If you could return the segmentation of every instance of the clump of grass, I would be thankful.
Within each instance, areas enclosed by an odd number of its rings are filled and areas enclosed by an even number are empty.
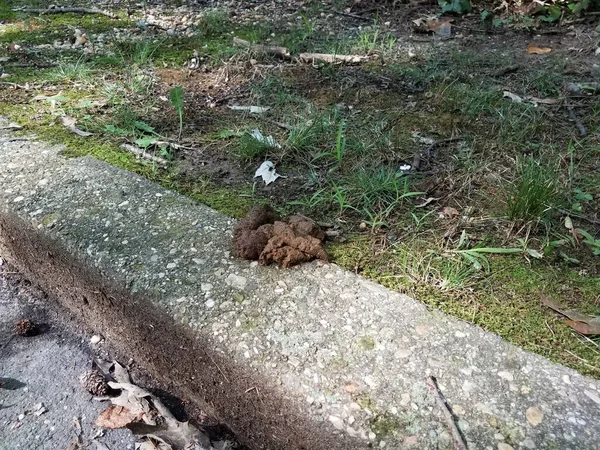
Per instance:
[[[217,37],[227,32],[231,27],[231,25],[226,11],[222,9],[212,9],[205,13],[202,17],[198,26],[198,27],[204,37]]]
[[[92,66],[84,62],[80,59],[74,63],[62,63],[57,67],[53,69],[49,74],[49,78],[54,81],[60,81],[64,80],[73,81],[89,81],[94,71]]]
[[[244,134],[238,138],[237,145],[234,150],[234,154],[244,160],[251,161],[259,157],[267,155],[269,151],[273,149],[268,143],[260,141],[248,134]]]
[[[510,220],[521,221],[539,220],[543,218],[551,206],[557,192],[557,180],[556,173],[551,169],[539,161],[533,158],[526,158],[517,161],[517,172],[515,181],[509,186],[507,194],[507,216]]]
[[[147,39],[143,39],[139,40],[129,40],[117,42],[115,46],[116,50],[120,55],[124,61],[132,62],[140,66],[148,64],[151,60],[154,54],[163,43],[160,41],[155,41]]]

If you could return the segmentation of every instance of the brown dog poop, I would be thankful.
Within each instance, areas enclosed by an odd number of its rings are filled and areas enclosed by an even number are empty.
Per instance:
[[[276,213],[270,206],[255,206],[244,219],[240,220],[234,231],[234,245],[237,256],[250,260],[257,260],[262,264],[278,263],[284,267],[288,267],[315,259],[329,260],[322,245],[326,235],[314,221],[303,216],[293,216],[280,220]]]

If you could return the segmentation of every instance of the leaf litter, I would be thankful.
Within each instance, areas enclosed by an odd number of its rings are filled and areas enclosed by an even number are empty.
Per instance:
[[[146,390],[133,383],[126,368],[117,362],[108,363],[103,361],[96,361],[99,370],[106,375],[112,375],[115,381],[109,381],[108,385],[113,389],[121,392],[117,396],[108,398],[112,404],[99,415],[95,422],[97,426],[108,429],[127,428],[133,432],[140,440],[136,445],[135,449],[188,450],[213,450],[210,440],[200,429],[188,422],[179,422],[158,398]],[[112,367],[113,372],[109,373]]]
[[[548,307],[569,319],[565,323],[583,335],[600,335],[600,317],[595,317],[583,314],[575,310],[563,310],[556,302],[544,295],[541,295],[541,300],[544,305]]]

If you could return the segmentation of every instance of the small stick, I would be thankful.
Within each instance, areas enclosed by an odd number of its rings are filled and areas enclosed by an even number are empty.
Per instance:
[[[70,13],[93,14],[98,14],[107,16],[107,17],[115,19],[117,16],[110,12],[102,10],[95,8],[73,7],[63,7],[61,8],[52,8],[48,9],[34,8],[14,8],[13,11],[18,12],[36,13],[43,14],[55,14]]]
[[[571,106],[567,106],[567,108],[569,112],[570,117],[575,123],[579,131],[581,136],[583,137],[587,136],[587,132],[584,126],[576,115],[572,107]]]
[[[344,11],[334,11],[332,12],[338,15],[339,15],[356,19],[360,20],[364,20],[366,21],[371,20],[367,17],[365,17],[357,14],[342,12]]]
[[[20,85],[16,83],[3,81],[0,81],[0,84],[6,85],[17,88],[27,90],[29,90],[29,87],[27,86]]]
[[[164,159],[147,153],[143,150],[139,148],[129,144],[121,144],[121,148],[139,157],[147,159],[163,166],[167,166],[168,162]]]
[[[205,351],[205,352],[214,365],[215,365],[221,374],[228,383],[230,383],[230,381],[221,368],[216,362],[213,358],[209,353]]]
[[[446,400],[443,398],[436,381],[434,377],[430,376],[427,380],[428,387],[434,395],[438,404],[442,410],[448,426],[451,428],[452,433],[454,440],[454,445],[456,450],[468,450],[466,443],[460,431],[457,426],[453,415]]]
[[[284,47],[278,46],[269,46],[258,44],[254,44],[241,38],[233,37],[233,44],[236,46],[250,49],[252,51],[258,53],[262,53],[278,57],[284,59],[290,59],[290,54],[288,49]]]
[[[593,224],[600,224],[600,220],[592,218],[586,216],[575,212],[562,209],[558,209],[559,213],[569,216],[575,217]]]

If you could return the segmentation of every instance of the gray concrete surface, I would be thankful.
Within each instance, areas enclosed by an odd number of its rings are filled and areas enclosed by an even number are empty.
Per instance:
[[[0,166],[0,204],[5,214],[16,215],[27,222],[131,292],[145,293],[184,328],[209,341],[225,359],[264,377],[265,384],[294,402],[315,425],[324,426],[338,436],[354,436],[363,443],[356,447],[436,449],[453,448],[450,433],[426,386],[426,376],[436,375],[442,391],[460,419],[459,424],[472,449],[600,449],[600,382],[510,345],[497,336],[423,306],[420,302],[386,289],[331,264],[315,263],[287,270],[237,260],[230,253],[229,242],[234,221],[152,183],[89,158],[64,160],[55,148],[37,142],[5,142],[0,145],[0,156],[5,163]],[[113,329],[104,330],[108,339],[120,339]]]
[[[134,449],[133,435],[127,430],[110,430],[102,433],[93,423],[97,416],[108,404],[93,401],[78,381],[78,377],[90,367],[92,356],[88,337],[78,335],[64,329],[43,302],[25,291],[20,291],[5,280],[0,266],[0,346],[6,345],[0,352],[0,378],[4,384],[0,391],[0,450],[65,450],[71,441],[79,434],[74,422],[78,421],[81,426],[82,441],[94,449],[93,441],[101,442],[111,450]],[[43,333],[34,337],[12,337],[14,324],[23,318],[30,318],[43,326]]]

